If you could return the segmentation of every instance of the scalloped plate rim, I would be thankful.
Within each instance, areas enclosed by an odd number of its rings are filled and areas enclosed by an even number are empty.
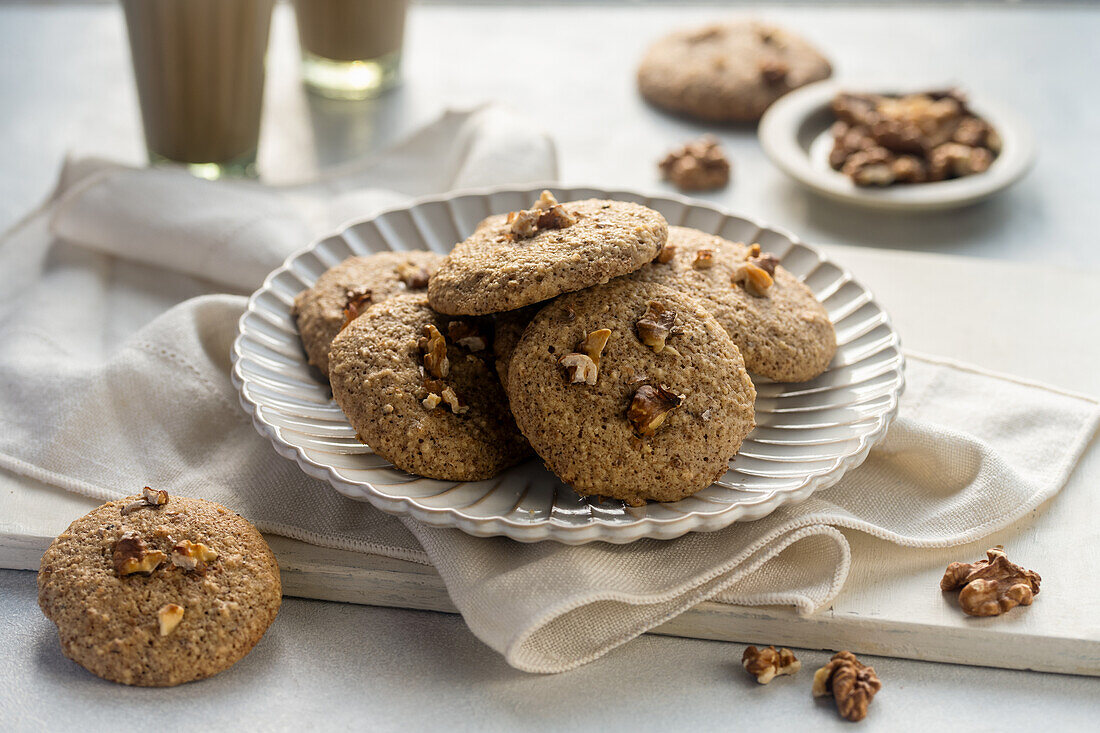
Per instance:
[[[645,538],[674,539],[693,531],[716,531],[739,521],[754,521],[764,517],[780,507],[804,501],[815,492],[837,483],[848,471],[863,464],[873,446],[881,441],[897,414],[900,398],[905,388],[905,358],[898,335],[886,310],[879,306],[872,292],[856,280],[848,269],[782,227],[765,225],[755,218],[734,213],[720,206],[673,193],[645,193],[639,190],[550,182],[455,190],[447,193],[414,198],[410,203],[385,208],[368,217],[349,219],[330,233],[289,254],[280,266],[267,275],[260,287],[249,296],[247,307],[238,320],[238,332],[231,351],[231,380],[238,391],[240,404],[252,419],[255,430],[270,441],[279,455],[296,462],[306,475],[328,481],[336,491],[350,499],[367,502],[388,514],[406,515],[435,527],[454,527],[476,537],[505,536],[520,542],[556,541],[563,544],[576,545],[599,541],[622,545]],[[822,265],[827,263],[839,269],[839,278],[857,284],[867,295],[867,304],[876,304],[891,335],[886,348],[896,348],[897,387],[890,394],[890,405],[876,417],[876,428],[859,436],[859,446],[851,452],[835,459],[833,467],[813,474],[797,489],[775,492],[756,503],[737,502],[718,512],[687,512],[680,516],[666,518],[642,517],[630,522],[615,524],[592,522],[581,525],[568,525],[556,522],[550,517],[536,524],[521,523],[504,517],[472,517],[455,508],[418,506],[412,498],[387,495],[369,483],[350,483],[336,474],[335,468],[312,460],[297,446],[282,438],[279,427],[266,422],[259,413],[263,406],[248,397],[244,389],[248,379],[239,372],[248,331],[245,320],[257,311],[257,298],[269,291],[274,278],[291,270],[292,263],[332,237],[343,237],[348,230],[395,212],[466,197],[484,198],[497,194],[526,194],[543,188],[586,191],[610,198],[625,196],[670,201],[689,209],[703,209],[727,219],[740,219],[762,231],[772,231],[815,254]]]

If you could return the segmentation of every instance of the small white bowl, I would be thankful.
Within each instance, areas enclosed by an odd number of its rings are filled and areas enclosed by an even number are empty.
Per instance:
[[[954,208],[974,203],[1004,189],[1024,176],[1034,162],[1035,144],[1030,128],[1014,113],[989,100],[968,91],[968,106],[997,130],[1003,141],[1002,150],[987,171],[965,177],[930,183],[901,184],[880,188],[856,186],[848,177],[830,167],[827,159],[832,146],[831,126],[835,119],[829,104],[839,91],[883,91],[875,88],[834,81],[824,81],[801,88],[782,97],[767,110],[760,123],[758,135],[765,152],[774,163],[791,177],[822,195],[835,200],[881,210],[920,211]]]

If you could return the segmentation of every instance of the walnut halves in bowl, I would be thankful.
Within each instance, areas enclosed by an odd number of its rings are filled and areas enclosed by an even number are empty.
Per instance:
[[[829,166],[851,178],[858,186],[885,186],[898,183],[926,183],[981,173],[988,169],[1001,149],[1000,136],[992,126],[969,109],[962,93],[952,90],[917,93],[898,96],[869,94],[840,93],[833,99],[831,107],[838,120],[832,128],[833,146],[829,156]]]

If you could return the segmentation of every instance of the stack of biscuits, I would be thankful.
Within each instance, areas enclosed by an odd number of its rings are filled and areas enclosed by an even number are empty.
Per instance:
[[[581,494],[619,499],[630,505],[686,498],[719,479],[753,427],[756,392],[749,372],[776,381],[802,382],[824,372],[835,351],[835,333],[826,312],[808,288],[780,265],[774,254],[688,228],[669,227],[660,213],[635,203],[596,199],[559,203],[548,191],[528,209],[490,217],[446,257],[420,251],[351,258],[328,271],[296,299],[293,310],[310,362],[328,375],[334,396],[361,440],[399,469],[426,477],[458,481],[486,480],[535,453],[564,482]]]

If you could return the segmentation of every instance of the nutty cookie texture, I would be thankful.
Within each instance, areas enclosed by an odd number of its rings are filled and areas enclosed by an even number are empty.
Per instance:
[[[385,252],[363,257],[352,257],[325,272],[312,287],[298,294],[292,309],[309,362],[327,376],[328,372],[328,352],[332,340],[348,321],[354,319],[373,304],[381,302],[394,295],[425,290],[430,276],[435,270],[442,256],[428,251],[408,251],[404,252]]]
[[[526,327],[541,308],[543,304],[537,304],[532,306],[496,314],[494,321],[494,331],[493,348],[496,370],[502,384],[506,386],[508,369],[513,353]]]
[[[470,481],[489,478],[526,457],[530,451],[508,411],[506,395],[493,370],[493,354],[490,341],[491,326],[480,319],[445,317],[431,310],[424,295],[400,295],[372,307],[335,337],[330,354],[330,377],[334,397],[359,435],[374,451],[400,469],[418,475],[445,480]]]
[[[733,21],[673,32],[654,43],[645,54],[638,70],[638,84],[642,95],[653,104],[671,111],[709,121],[757,121],[766,109],[779,97],[796,88],[829,77],[831,73],[830,63],[809,43],[792,33],[754,21]]]
[[[441,313],[475,315],[511,310],[549,299],[563,293],[590,287],[636,270],[656,256],[667,238],[667,223],[661,214],[636,203],[593,199],[558,204],[547,191],[530,209],[486,220],[474,234],[454,247],[429,282],[428,296],[432,307]]]
[[[727,471],[729,461],[753,427],[755,391],[737,349],[717,321],[696,300],[659,285],[619,279],[599,287],[562,296],[543,308],[525,329],[508,368],[508,392],[517,424],[550,470],[580,493],[618,498],[633,506],[649,500],[674,501],[707,487]],[[659,349],[648,324],[663,324],[664,340]]]
[[[63,653],[99,677],[124,684],[159,687],[170,686],[215,675],[247,655],[275,618],[282,598],[278,563],[263,538],[249,522],[217,503],[145,489],[142,495],[104,504],[73,523],[46,549],[38,575],[38,600],[43,613],[57,626]]]
[[[767,253],[689,228],[671,226],[668,243],[658,259],[630,276],[634,281],[658,283],[700,299],[726,330],[740,350],[749,371],[780,382],[800,382],[816,377],[826,369],[836,350],[835,331],[825,309],[809,289]]]

